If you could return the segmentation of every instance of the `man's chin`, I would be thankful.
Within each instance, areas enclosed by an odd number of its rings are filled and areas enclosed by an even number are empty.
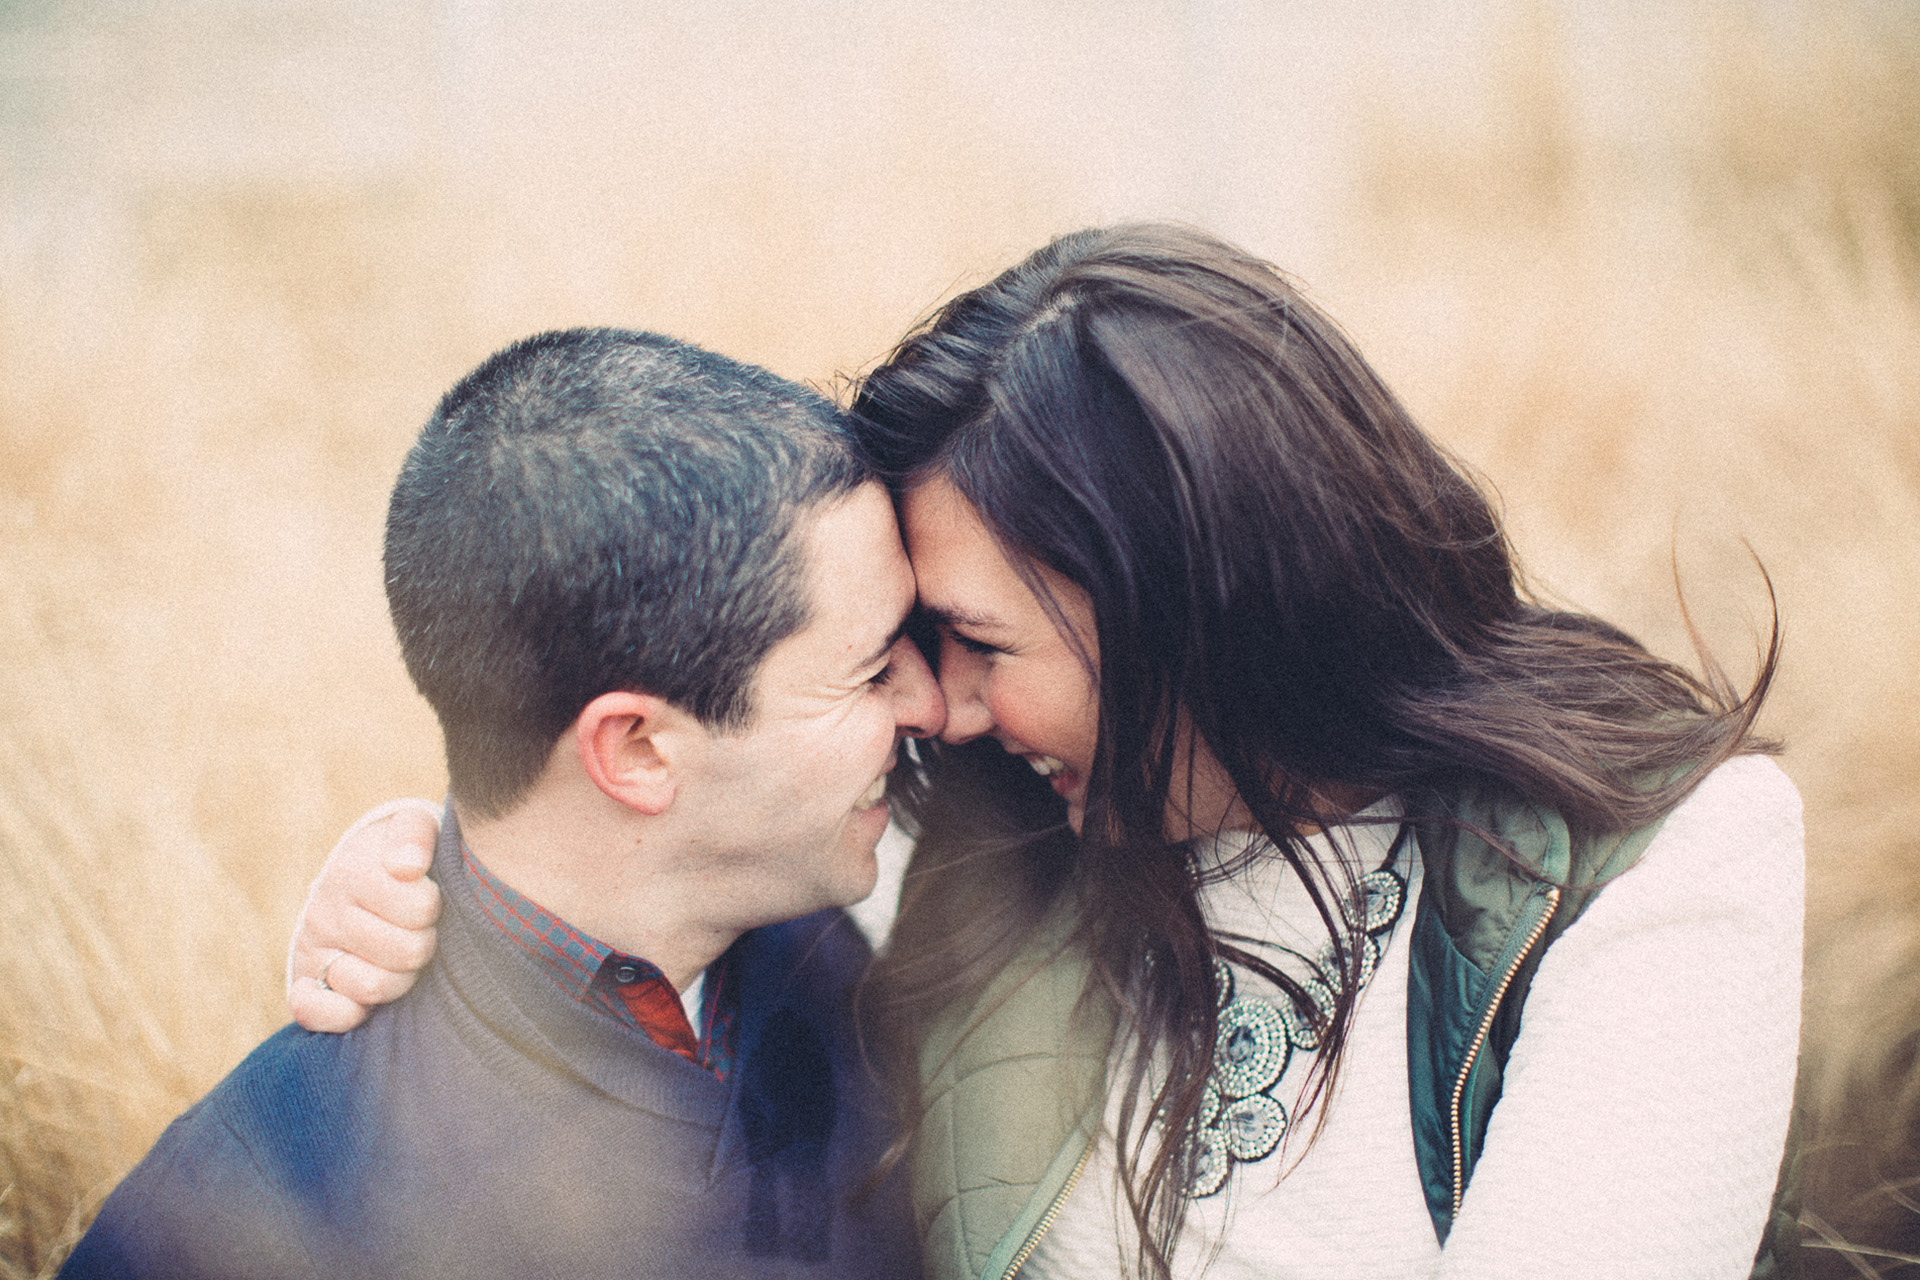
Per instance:
[[[868,810],[854,810],[831,845],[787,864],[786,871],[797,874],[766,885],[771,892],[761,900],[760,924],[773,924],[829,909],[855,906],[875,893],[881,873],[877,846],[888,827],[890,814],[885,802]]]
[[[889,802],[883,798],[872,807],[852,809],[845,825],[846,838],[849,845],[862,849],[869,858],[873,857],[874,850],[892,818]]]
[[[875,891],[878,882],[877,868],[875,874],[865,878],[859,887],[849,887],[848,891],[838,896],[839,900],[834,905],[843,908],[853,907],[869,899]]]
[[[846,878],[835,886],[837,901],[834,905],[848,907],[865,900],[873,894],[878,884],[879,868],[876,837],[874,845],[868,846],[860,859],[856,862],[850,861]]]

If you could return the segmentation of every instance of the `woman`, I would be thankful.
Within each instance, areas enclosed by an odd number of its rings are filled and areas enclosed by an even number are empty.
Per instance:
[[[1199,231],[1146,224],[1069,235],[941,311],[863,382],[854,406],[870,451],[896,491],[950,710],[944,745],[923,752],[916,853],[891,945],[871,975],[868,1005],[899,1090],[931,1275],[1739,1275],[1753,1259],[1784,1137],[1797,1039],[1801,868],[1798,799],[1750,732],[1774,665],[1740,698],[1711,663],[1702,682],[1601,621],[1530,602],[1487,500],[1420,431],[1336,327],[1268,266]]]

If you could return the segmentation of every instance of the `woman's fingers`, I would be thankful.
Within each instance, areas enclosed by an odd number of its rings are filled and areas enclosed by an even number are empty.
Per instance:
[[[289,1007],[295,1021],[310,1031],[342,1032],[359,1026],[373,1007],[399,999],[412,988],[432,951],[434,936],[430,930],[420,933],[399,930],[374,919],[373,924],[395,936],[387,945],[363,948],[390,954],[398,946],[409,960],[418,957],[418,963],[396,964],[387,968],[351,952],[335,950],[318,962],[314,976],[296,976],[289,990]]]
[[[327,969],[326,984],[332,993],[369,1008],[396,1000],[410,990],[419,976],[419,969],[398,970],[381,967],[350,953],[342,953]]]
[[[291,943],[288,971],[288,1000],[296,1021],[312,1030],[347,1030],[363,1019],[365,1006],[390,1001],[404,994],[433,953],[440,902],[439,889],[426,874],[438,832],[438,809],[424,801],[397,801],[375,808],[352,826],[331,853],[314,884]]]
[[[418,929],[399,926],[361,906],[352,903],[337,913],[327,912],[324,926],[315,926],[305,960],[298,962],[295,976],[319,976],[327,965],[327,984],[336,990],[347,991],[338,980],[344,960],[397,973],[411,973],[425,967],[433,953],[436,935],[431,925]],[[437,894],[433,906],[437,912]]]
[[[302,977],[294,980],[289,991],[289,1006],[295,1022],[309,1031],[339,1033],[351,1030],[365,1020],[370,1010],[342,994],[320,986],[316,977]]]
[[[353,1029],[376,1006],[396,1000],[410,990],[432,954],[436,937],[432,930],[402,930],[362,910],[355,909],[356,925],[337,932],[354,941],[354,949],[296,947],[294,964],[300,969],[289,986],[289,1004],[293,1019],[308,1030],[337,1032]]]
[[[383,874],[358,885],[357,903],[376,916],[403,929],[430,930],[437,921],[440,908],[440,894],[437,884],[425,875],[431,859],[424,850],[409,844],[382,849]],[[435,828],[427,827],[427,840],[431,840]],[[417,863],[412,858],[416,852],[423,854]]]

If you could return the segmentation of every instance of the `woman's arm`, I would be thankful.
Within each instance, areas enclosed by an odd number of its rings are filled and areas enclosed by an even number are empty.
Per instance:
[[[332,851],[314,883],[296,925],[288,958],[287,987],[289,1007],[296,1022],[311,1031],[343,1032],[360,1025],[372,1007],[403,996],[433,954],[440,899],[438,887],[426,876],[439,828],[440,806],[421,800],[396,800],[374,808],[353,824]]]
[[[1798,1046],[1804,865],[1800,801],[1792,785],[1770,760],[1749,755],[1722,765],[1670,817],[1639,865],[1608,886],[1547,954],[1534,981],[1485,1146],[1445,1249],[1441,1277],[1728,1277],[1746,1277],[1767,1216],[1791,1109]]]

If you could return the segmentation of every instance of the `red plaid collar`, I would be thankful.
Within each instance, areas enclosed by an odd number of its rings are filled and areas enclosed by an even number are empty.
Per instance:
[[[729,952],[707,970],[701,1001],[700,1034],[696,1036],[677,991],[656,966],[642,958],[617,952],[538,905],[492,874],[462,841],[462,858],[483,912],[516,946],[531,957],[570,996],[643,1033],[655,1043],[724,1078],[731,1063],[734,996]]]

